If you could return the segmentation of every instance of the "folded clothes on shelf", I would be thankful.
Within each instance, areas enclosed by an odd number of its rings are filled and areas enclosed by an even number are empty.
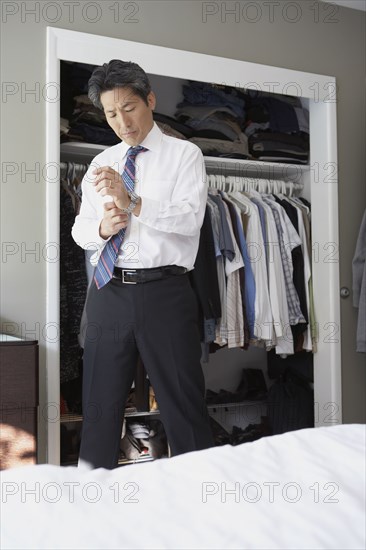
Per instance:
[[[187,138],[192,137],[194,133],[193,129],[187,125],[183,123],[168,115],[165,115],[161,113],[154,111],[153,118],[156,123],[162,123],[167,125],[174,130],[178,132]]]
[[[187,84],[184,84],[182,88],[184,99],[185,100],[177,105],[178,109],[185,108],[189,106],[194,106],[197,108],[208,107],[221,108],[225,107],[231,109],[239,119],[243,119],[245,111],[245,101],[242,93],[237,89],[233,87],[203,82],[191,81]]]
[[[201,149],[203,154],[209,156],[218,156],[238,153],[244,157],[248,158],[249,154],[248,149],[248,145],[245,140],[241,141],[231,141],[201,137],[193,137],[188,140],[195,144]],[[241,134],[242,136],[245,134]]]
[[[249,151],[252,156],[259,160],[264,160],[269,157],[278,161],[289,162],[288,159],[301,163],[307,163],[309,159],[309,135],[303,132],[291,133],[264,131],[257,131],[250,135],[248,141]]]

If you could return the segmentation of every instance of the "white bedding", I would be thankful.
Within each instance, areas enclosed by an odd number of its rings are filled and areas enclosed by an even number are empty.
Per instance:
[[[366,548],[365,529],[365,426],[356,424],[302,430],[265,438],[235,447],[225,446],[153,462],[122,467],[114,470],[81,470],[74,467],[65,468],[47,465],[30,466],[1,472],[1,545],[2,549],[192,549],[362,549]]]

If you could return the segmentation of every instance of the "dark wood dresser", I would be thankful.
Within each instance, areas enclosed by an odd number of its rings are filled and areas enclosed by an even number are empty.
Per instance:
[[[38,358],[39,354],[37,341],[4,334],[0,334],[0,469],[3,469],[37,463],[37,422],[39,398],[38,383]]]

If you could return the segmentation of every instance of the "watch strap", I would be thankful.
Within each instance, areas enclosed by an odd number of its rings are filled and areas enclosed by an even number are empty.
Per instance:
[[[122,211],[123,212],[129,215],[130,214],[131,214],[136,207],[140,199],[141,198],[137,195],[135,193],[133,197],[132,194],[129,194],[131,201],[128,207],[127,208],[123,208]]]

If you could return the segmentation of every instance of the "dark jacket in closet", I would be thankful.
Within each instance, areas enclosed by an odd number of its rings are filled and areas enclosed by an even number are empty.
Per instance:
[[[204,219],[200,234],[199,246],[195,263],[194,268],[190,273],[190,281],[197,297],[199,313],[199,322],[201,341],[204,341],[204,319],[219,319],[221,316],[221,306],[217,271],[215,250],[210,215],[208,207],[206,206]]]
[[[302,350],[302,338],[299,342],[299,337],[307,328],[309,319],[306,298],[306,293],[304,271],[304,259],[301,246],[299,245],[292,250],[291,253],[293,265],[293,282],[299,297],[301,311],[307,323],[300,323],[296,325],[292,325],[291,329],[293,333],[295,350]],[[295,207],[291,205],[288,201],[282,200],[275,196],[276,202],[280,204],[284,209],[296,231],[299,235],[299,228],[298,224],[297,211]]]

